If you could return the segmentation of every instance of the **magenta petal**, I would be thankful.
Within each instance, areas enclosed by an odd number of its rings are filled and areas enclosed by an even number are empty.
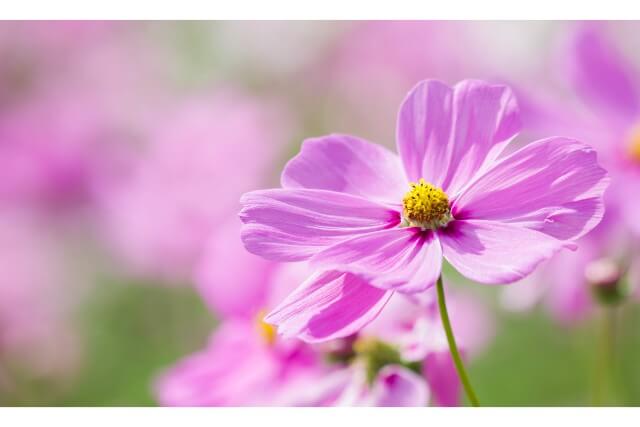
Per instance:
[[[248,322],[224,322],[213,335],[208,348],[181,360],[162,375],[157,382],[155,390],[159,403],[164,406],[223,406],[246,405],[256,401],[258,395],[271,385],[278,369],[266,349],[253,339],[254,333],[254,325]]]
[[[272,291],[269,286],[270,280],[278,264],[264,259],[248,252],[239,240],[240,226],[239,218],[233,217],[233,221],[228,221],[210,238],[202,255],[194,276],[196,287],[203,299],[216,315],[224,317],[233,316],[248,318],[253,318],[257,312],[267,306],[268,296]]]
[[[307,140],[303,143],[300,153],[288,162],[282,174],[281,183],[284,188],[308,188],[321,189],[347,193],[394,203],[398,203],[408,188],[404,173],[399,157],[383,147],[352,136],[336,134]]]
[[[507,87],[490,85],[481,81],[465,80],[451,88],[439,81],[427,80],[418,84],[409,94],[401,106],[398,118],[397,137],[398,150],[408,177],[412,182],[422,178],[444,189],[449,195],[453,195],[479,171],[498,156],[512,137],[520,130],[520,124],[517,107],[513,94]]]
[[[600,221],[604,213],[603,193],[609,182],[606,171],[598,166],[595,151],[586,145],[566,138],[555,137],[532,143],[498,162],[466,189],[454,203],[453,214],[456,219],[484,219],[515,223],[545,233],[562,240],[575,240],[595,227]]]
[[[432,391],[434,403],[439,406],[459,406],[460,402],[461,384],[453,360],[449,351],[442,351],[440,352],[433,352],[428,355],[423,365],[423,372]]]
[[[287,337],[296,337],[308,342],[318,342],[348,336],[360,330],[376,317],[394,292],[385,291],[369,285],[365,280],[353,274],[334,271],[328,271],[313,275],[292,293],[275,309],[264,320],[278,326],[278,332]]]
[[[328,268],[351,271],[368,278],[371,285],[386,289],[392,289],[407,293],[421,292],[431,287],[440,275],[442,260],[442,251],[440,243],[434,233],[426,231],[422,231],[418,228],[396,228],[362,235],[336,244],[318,253],[311,259],[311,263]]]
[[[387,207],[357,196],[329,191],[310,189],[273,189],[250,192],[243,195],[241,201],[243,208],[239,215],[244,224],[241,235],[246,248],[251,252],[269,259],[280,261],[296,261],[306,259],[322,249],[352,236],[392,227],[398,224],[400,220],[399,213]]]
[[[414,407],[427,406],[429,399],[429,390],[425,381],[422,377],[407,369],[398,365],[388,365],[381,370],[374,382],[368,402],[371,406],[386,407]]]
[[[445,229],[439,232],[439,238],[442,243],[444,256],[459,272],[468,278],[482,283],[495,284],[501,284],[510,283],[522,278],[531,273],[540,262],[550,257],[557,251],[568,244],[545,234],[520,226],[492,221],[472,220],[456,221]]]
[[[640,112],[640,98],[638,92],[638,88],[634,86],[634,79],[637,72],[629,61],[625,60],[619,52],[615,50],[614,46],[605,39],[595,24],[584,24],[574,35],[571,41],[567,59],[568,72],[578,94],[583,96],[596,112],[608,114],[607,120],[623,121],[636,120]]]

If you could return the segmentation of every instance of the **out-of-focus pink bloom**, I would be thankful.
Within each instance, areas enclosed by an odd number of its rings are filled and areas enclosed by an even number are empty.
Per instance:
[[[430,391],[424,379],[418,374],[403,366],[395,364],[386,365],[378,372],[373,382],[369,385],[366,375],[366,368],[357,364],[345,370],[351,374],[342,392],[333,403],[334,406],[364,406],[393,407],[414,407],[427,406],[430,398]]]
[[[464,276],[482,283],[511,283],[531,273],[537,265],[564,247],[575,248],[575,241],[599,224],[604,210],[602,198],[608,181],[605,171],[598,166],[594,150],[576,140],[558,137],[537,141],[507,156],[500,155],[519,129],[519,117],[514,98],[507,87],[469,80],[450,87],[433,79],[421,82],[410,92],[400,108],[397,134],[398,156],[375,144],[347,135],[332,135],[306,141],[300,153],[287,164],[281,176],[282,188],[249,192],[242,197],[243,240],[248,251],[276,261],[310,261],[315,267],[353,272],[365,280],[360,284],[338,284],[328,272],[312,276],[265,319],[287,335],[313,342],[351,335],[371,321],[394,293],[416,294],[431,288],[440,275],[443,256]]]
[[[396,345],[404,361],[420,363],[423,377],[431,391],[433,404],[441,406],[456,406],[460,404],[461,385],[449,349],[435,298],[434,292],[429,291],[428,300],[417,304],[406,298],[393,298],[381,315],[360,332],[363,337],[371,336]],[[493,337],[495,330],[494,320],[489,311],[475,296],[461,292],[448,292],[447,298],[449,313],[458,346],[466,358],[473,358],[486,347]]]
[[[213,335],[207,349],[186,358],[173,367],[159,379],[156,390],[160,404],[171,406],[274,406],[310,405],[316,403],[305,399],[297,401],[316,383],[329,372],[323,369],[318,355],[311,351],[309,347],[293,342],[276,342],[268,330],[261,330],[259,318],[253,321],[234,319],[225,321]],[[291,388],[301,390],[298,396],[290,392]]]
[[[625,286],[629,286],[628,293],[638,300],[637,290],[640,285],[640,276],[636,277],[632,273],[637,263],[636,257],[628,255],[634,252],[631,239],[620,234],[625,230],[620,227],[607,227],[609,218],[607,213],[604,230],[597,229],[594,233],[581,239],[577,252],[565,252],[544,263],[537,272],[513,286],[504,289],[501,296],[501,301],[504,307],[513,311],[526,311],[542,303],[554,318],[565,324],[570,325],[585,319],[591,314],[596,302],[593,297],[593,286],[602,285],[606,278],[603,274],[608,274],[610,278],[615,276],[618,287],[626,280]],[[602,270],[603,266],[608,266],[608,272]]]
[[[80,348],[72,324],[71,314],[74,301],[78,297],[76,288],[64,270],[64,259],[47,225],[23,211],[14,211],[10,214],[5,206],[0,221],[0,360],[6,362],[3,367],[18,366],[34,378],[63,378],[73,373],[80,361]]]
[[[67,98],[49,96],[17,107],[0,115],[0,203],[56,210],[87,205],[92,199],[95,187],[105,178],[111,167],[111,161],[115,161],[110,132],[101,115],[99,107],[87,99]]]
[[[630,230],[640,231],[636,218],[640,210],[640,203],[636,197],[629,197],[629,192],[640,184],[640,76],[639,71],[626,59],[606,37],[600,23],[581,23],[570,35],[561,56],[561,63],[555,68],[563,71],[556,77],[565,78],[563,88],[572,91],[571,95],[561,98],[548,94],[536,95],[523,93],[523,120],[528,132],[536,134],[561,133],[585,141],[598,150],[600,161],[608,170],[612,178],[607,200],[608,217],[615,212]],[[555,94],[564,92],[556,89]],[[610,223],[618,219],[608,219]]]
[[[563,72],[555,77],[564,78],[563,90],[556,89],[553,94],[564,93],[564,98],[548,94],[523,94],[523,120],[529,134],[560,133],[578,138],[592,145],[598,150],[599,158],[611,175],[611,184],[605,198],[606,216],[594,232],[579,241],[580,249],[574,254],[563,254],[547,263],[538,274],[529,278],[523,283],[504,290],[503,301],[507,307],[519,310],[528,308],[542,300],[555,317],[564,322],[575,322],[587,316],[594,303],[586,275],[588,269],[604,258],[616,263],[623,275],[630,265],[639,230],[637,218],[640,211],[640,199],[634,196],[640,184],[640,78],[639,72],[606,37],[600,23],[580,23],[571,33],[561,52],[559,66],[555,68]],[[630,286],[636,287],[638,280],[629,275]],[[572,93],[566,97],[567,89]]]
[[[222,91],[212,97],[189,101],[158,119],[159,124],[150,137],[150,143],[129,180],[125,184],[106,195],[107,232],[117,252],[137,273],[171,281],[184,281],[189,279],[211,233],[226,220],[229,212],[233,212],[240,194],[250,188],[268,181],[270,171],[288,137],[288,127],[282,110],[268,102],[264,102],[230,91]]]

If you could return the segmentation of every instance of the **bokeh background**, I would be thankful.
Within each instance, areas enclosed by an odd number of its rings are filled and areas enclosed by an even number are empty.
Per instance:
[[[393,148],[396,111],[406,92],[421,79],[437,78],[451,84],[468,77],[511,83],[519,93],[548,94],[544,101],[562,111],[577,98],[566,86],[558,65],[567,57],[567,44],[584,23],[570,22],[0,22],[0,405],[157,405],[152,387],[160,374],[178,360],[204,346],[221,316],[206,301],[206,283],[225,280],[230,285],[243,266],[212,272],[210,258],[225,256],[212,242],[225,234],[236,236],[235,217],[241,192],[277,185],[279,171],[305,138],[336,132],[354,134]],[[454,286],[468,288],[496,314],[494,338],[470,364],[470,375],[484,405],[589,405],[599,352],[599,310],[567,319],[542,304],[522,285],[522,299],[515,283],[506,294],[503,287],[473,286],[449,269]],[[608,399],[611,404],[640,405],[640,307],[629,302],[617,309],[614,385]],[[640,25],[632,22],[597,23],[597,31],[628,63],[640,68]],[[640,198],[640,187],[629,185],[629,198]],[[536,129],[525,124],[524,134],[536,135]],[[538,283],[555,278],[537,277]]]

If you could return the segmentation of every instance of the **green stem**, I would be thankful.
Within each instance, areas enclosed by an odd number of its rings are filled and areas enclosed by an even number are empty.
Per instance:
[[[437,289],[439,309],[443,326],[445,331],[450,351],[459,377],[462,383],[467,396],[472,406],[476,407],[480,406],[478,399],[472,387],[462,361],[455,339],[452,329],[447,310],[443,285],[441,275],[437,281]]]
[[[615,361],[614,361],[616,322],[616,309],[613,307],[603,307],[600,318],[600,325],[596,366],[594,394],[592,402],[594,406],[599,406],[606,405],[612,397],[615,379]]]

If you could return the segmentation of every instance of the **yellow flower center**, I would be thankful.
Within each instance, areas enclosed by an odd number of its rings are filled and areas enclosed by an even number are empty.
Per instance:
[[[277,336],[277,332],[276,327],[270,324],[265,322],[263,319],[267,313],[263,310],[261,310],[256,318],[256,325],[259,333],[261,337],[267,345],[272,345],[275,343]]]
[[[640,125],[637,125],[632,131],[630,135],[628,147],[628,153],[631,159],[636,163],[640,163]]]
[[[410,183],[411,190],[407,192],[403,200],[403,217],[407,226],[416,226],[425,229],[434,229],[445,226],[453,219],[451,215],[448,197],[441,189],[430,184],[421,178],[418,183]]]

